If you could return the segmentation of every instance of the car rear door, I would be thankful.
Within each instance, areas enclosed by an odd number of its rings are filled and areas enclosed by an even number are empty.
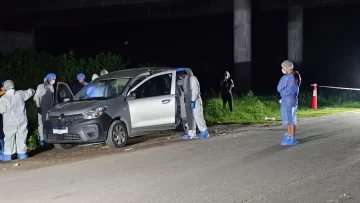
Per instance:
[[[164,72],[158,73],[150,76],[141,82],[129,91],[127,95],[127,100],[129,108],[131,123],[131,129],[143,128],[147,128],[163,126],[174,126],[175,122],[176,99],[175,92],[175,80],[176,78],[175,71],[166,71]]]

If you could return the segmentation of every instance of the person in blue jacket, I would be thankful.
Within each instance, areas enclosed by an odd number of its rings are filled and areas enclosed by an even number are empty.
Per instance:
[[[299,73],[294,71],[294,66],[292,62],[288,60],[286,60],[281,64],[282,68],[282,73],[284,74],[278,83],[277,90],[280,94],[281,98],[280,103],[280,112],[282,121],[282,125],[287,126],[287,131],[284,135],[282,142],[281,140],[281,145],[296,145],[298,142],[295,137],[295,133],[297,121],[296,115],[298,106],[298,100],[299,88],[301,81],[301,77]]]

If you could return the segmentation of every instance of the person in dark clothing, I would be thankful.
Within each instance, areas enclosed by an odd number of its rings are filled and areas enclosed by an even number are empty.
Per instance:
[[[232,88],[234,87],[234,83],[232,79],[230,78],[230,74],[227,70],[224,74],[224,79],[220,81],[221,91],[221,96],[223,101],[223,105],[224,111],[226,108],[226,104],[229,103],[229,107],[231,112],[233,111],[232,92]]]
[[[0,155],[3,155],[4,151],[4,141],[5,135],[3,129],[3,116],[4,115],[0,114],[0,146],[1,150],[0,151]],[[3,86],[4,82],[1,83],[1,88],[0,95],[1,97],[4,93],[5,95],[5,90]]]
[[[77,76],[77,81],[73,84],[71,89],[74,95],[76,94],[84,87],[89,83],[85,82],[85,75],[83,73],[79,73]]]

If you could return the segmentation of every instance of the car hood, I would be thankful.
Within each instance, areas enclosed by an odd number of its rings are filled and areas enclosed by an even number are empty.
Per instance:
[[[96,108],[102,105],[104,105],[109,101],[90,100],[89,101],[85,101],[67,102],[56,105],[54,108],[52,108],[49,114],[51,116],[59,116],[60,114],[69,115],[81,114],[91,109]]]

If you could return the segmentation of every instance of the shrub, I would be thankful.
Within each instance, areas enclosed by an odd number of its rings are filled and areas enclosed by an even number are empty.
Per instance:
[[[86,75],[87,81],[91,81],[91,76],[95,73],[99,74],[102,69],[108,70],[109,72],[128,68],[132,64],[127,60],[123,59],[120,55],[116,55],[109,52],[107,53],[102,52],[94,57],[84,58],[77,58],[74,52],[72,51],[59,56],[54,56],[44,52],[29,52],[20,50],[13,53],[0,53],[1,82],[9,79],[13,80],[17,89],[26,89],[31,88],[36,89],[38,84],[42,83],[47,73],[52,72],[57,74],[57,81],[60,81],[68,83],[75,81],[77,74],[81,72]],[[31,98],[26,104],[28,118],[29,122],[28,127],[30,136],[28,144],[30,149],[36,148],[38,133],[36,130],[37,126],[37,115],[35,106],[33,101]]]

